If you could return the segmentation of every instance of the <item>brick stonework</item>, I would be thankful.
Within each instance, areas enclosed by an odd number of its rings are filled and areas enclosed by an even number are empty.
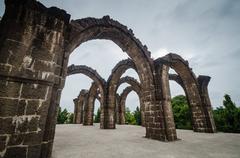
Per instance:
[[[5,12],[0,22],[0,137],[0,158],[50,158],[54,139],[58,108],[62,90],[64,86],[66,77],[71,74],[78,73],[83,73],[93,79],[96,83],[101,94],[101,128],[108,129],[115,129],[116,93],[116,88],[122,74],[129,68],[134,68],[139,76],[141,88],[141,104],[144,108],[146,137],[163,141],[173,141],[177,139],[171,110],[168,80],[169,80],[168,71],[169,67],[175,70],[180,78],[186,94],[192,114],[193,125],[194,131],[201,132],[215,132],[215,126],[212,116],[210,100],[208,94],[207,87],[209,80],[205,77],[200,77],[197,79],[186,61],[176,54],[170,54],[158,59],[154,61],[146,46],[141,43],[135,36],[132,30],[107,16],[99,19],[95,18],[86,18],[70,21],[70,15],[63,10],[53,7],[47,8],[39,2],[32,0],[5,0]],[[67,67],[70,54],[81,44],[94,39],[104,39],[113,41],[116,44],[131,58],[123,61],[113,69],[113,71],[107,82],[98,77],[94,70],[84,71],[89,68],[85,66],[74,66]]]

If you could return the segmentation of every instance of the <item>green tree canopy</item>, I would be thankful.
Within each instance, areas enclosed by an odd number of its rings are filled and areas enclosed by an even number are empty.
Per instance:
[[[100,113],[100,108],[98,108],[97,113],[94,117],[94,123],[100,123],[100,117],[101,111]]]
[[[130,109],[127,107],[126,106],[125,113],[125,123],[127,124],[136,125],[136,120],[133,114],[134,113],[131,113]]]
[[[192,129],[191,120],[191,115],[187,100],[185,96],[183,95],[180,95],[173,97],[171,101],[173,110],[175,124],[177,129]]]
[[[73,113],[70,113],[66,110],[68,109],[63,109],[65,110],[61,111],[61,107],[59,107],[58,112],[57,119],[57,123],[60,124],[66,124],[73,123]]]
[[[134,117],[136,121],[136,125],[141,125],[141,113],[139,107],[137,106],[135,111],[133,113]]]
[[[217,130],[225,132],[233,132],[240,133],[240,108],[236,106],[236,105],[231,99],[230,95],[226,94],[224,95],[223,106],[217,108],[213,111],[215,123],[216,123]]]

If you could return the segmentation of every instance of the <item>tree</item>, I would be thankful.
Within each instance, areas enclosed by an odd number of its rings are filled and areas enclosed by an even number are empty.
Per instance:
[[[223,102],[223,106],[219,107],[213,111],[215,123],[216,123],[217,130],[225,132],[229,132],[240,133],[240,108],[236,106],[236,105],[231,99],[230,95],[226,94],[225,93]]]
[[[191,120],[191,115],[189,107],[187,101],[186,97],[182,95],[178,95],[178,96],[173,97],[171,101],[172,106],[173,110],[175,124],[177,129],[192,129]]]
[[[133,114],[136,121],[136,125],[141,125],[141,113],[139,108],[137,105],[136,109]]]
[[[94,117],[94,123],[100,123],[100,115],[101,113],[99,108],[98,107],[97,113]]]
[[[68,113],[68,118],[66,123],[69,124],[73,124],[73,122],[74,114],[72,113]]]
[[[73,113],[70,113],[66,110],[68,109],[63,109],[65,110],[61,111],[61,107],[59,107],[58,112],[57,119],[57,123],[60,124],[64,124],[73,123]]]
[[[136,120],[133,114],[134,113],[131,113],[130,109],[127,107],[125,110],[125,123],[127,124],[136,125]]]

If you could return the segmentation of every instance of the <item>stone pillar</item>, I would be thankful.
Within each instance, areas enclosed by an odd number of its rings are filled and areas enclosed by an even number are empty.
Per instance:
[[[94,82],[93,82],[90,89],[88,94],[87,97],[87,103],[85,107],[85,116],[84,116],[85,118],[83,124],[84,125],[93,125],[94,110],[95,98],[96,100],[98,85]]]
[[[216,128],[213,116],[212,107],[208,92],[208,85],[211,78],[212,77],[200,75],[198,78],[199,87],[199,91],[201,96],[203,108],[204,110],[207,123],[208,129],[207,127],[206,132],[213,133],[217,132],[216,131]]]
[[[80,91],[79,96],[75,99],[74,100],[75,107],[74,114],[75,123],[78,124],[84,123],[83,122],[83,106],[86,99],[85,98],[87,97],[86,93],[87,95],[88,91],[84,89]]]
[[[77,122],[76,118],[77,118],[78,104],[78,98],[74,98],[76,99],[73,99],[74,105],[74,112],[73,123],[76,124],[78,124],[75,122]]]
[[[140,105],[141,119],[141,126],[145,127],[145,117],[144,110],[145,112],[145,107],[142,100],[142,97],[141,96],[139,97],[140,101]]]
[[[50,157],[51,153],[56,121],[56,116],[61,90],[59,84],[59,60],[62,56],[63,50],[63,33],[65,28],[65,24],[68,23],[70,16],[63,11],[55,8],[46,8],[37,2],[32,0],[5,0],[6,8],[3,18],[0,23],[0,108],[0,157],[9,158],[17,157],[18,158],[46,158]]]
[[[171,98],[169,82],[169,76],[168,71],[169,73],[169,67],[165,65],[161,65],[161,74],[159,77],[161,85],[161,92],[160,90],[162,97],[162,103],[164,115],[165,125],[166,134],[167,138],[168,141],[172,141],[177,140],[177,136],[175,124],[174,119],[171,102]]]
[[[119,111],[120,102],[119,104],[120,97],[119,94],[116,94],[116,106],[115,115],[115,119],[117,124],[120,124]]]

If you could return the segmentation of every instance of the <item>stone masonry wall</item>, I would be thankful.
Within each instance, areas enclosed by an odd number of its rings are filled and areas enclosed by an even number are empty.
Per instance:
[[[49,111],[50,104],[52,103],[53,91],[58,89],[54,85],[58,84],[55,76],[58,72],[57,66],[59,57],[56,52],[62,52],[64,24],[68,23],[69,17],[65,12],[55,8],[48,9],[39,3],[29,0],[22,1],[18,0],[5,0],[6,10],[0,24],[0,112],[0,157],[9,158],[17,157],[20,158],[31,158],[50,157],[50,152],[48,149],[44,150],[45,146],[51,146],[53,137],[48,135],[48,131],[52,129],[45,126]]]

